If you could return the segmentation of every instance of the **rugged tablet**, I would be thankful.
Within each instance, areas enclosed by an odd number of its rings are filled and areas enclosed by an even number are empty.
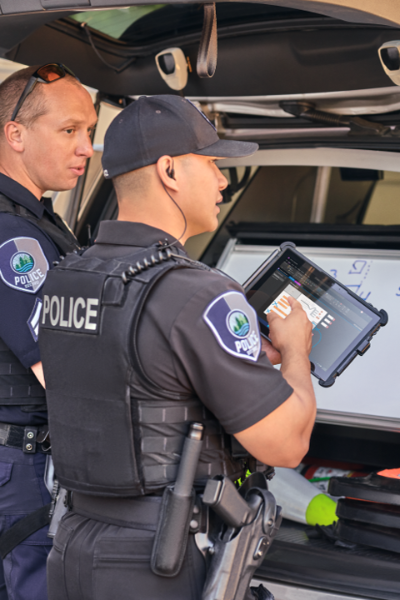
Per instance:
[[[300,302],[313,325],[313,343],[310,355],[312,373],[323,387],[329,387],[357,355],[363,355],[369,347],[372,337],[388,320],[388,314],[383,310],[378,310],[360,298],[333,277],[321,269],[298,251],[292,242],[284,242],[243,285],[249,302],[257,313],[262,334],[268,338],[269,330],[266,314],[273,311],[284,319],[291,311],[287,297],[292,296]]]

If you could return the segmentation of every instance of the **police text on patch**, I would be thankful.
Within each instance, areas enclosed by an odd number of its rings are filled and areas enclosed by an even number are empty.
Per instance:
[[[42,325],[48,325],[48,320],[52,327],[63,328],[75,330],[82,330],[93,331],[97,329],[97,324],[99,313],[99,299],[95,298],[71,297],[67,298],[63,296],[58,297],[57,295],[49,296],[44,294],[43,301]]]

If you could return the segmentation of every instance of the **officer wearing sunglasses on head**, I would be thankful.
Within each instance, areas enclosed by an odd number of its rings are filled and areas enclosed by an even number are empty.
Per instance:
[[[0,87],[0,399],[0,600],[46,600],[46,561],[52,542],[47,536],[50,495],[44,480],[45,467],[50,445],[48,433],[45,391],[38,342],[38,324],[42,301],[42,290],[48,271],[61,256],[78,248],[77,241],[66,225],[53,211],[50,199],[42,197],[46,190],[68,190],[74,188],[92,151],[90,134],[96,122],[96,114],[90,96],[68,68],[60,64],[50,64],[37,68],[22,69],[5,80]]]
[[[103,158],[104,177],[113,179],[119,206],[118,221],[102,221],[95,244],[81,256],[71,254],[50,273],[44,287],[40,339],[57,476],[70,495],[70,510],[61,521],[48,562],[50,600],[200,600],[207,567],[202,553],[208,520],[202,520],[202,537],[197,537],[201,505],[191,506],[192,483],[199,495],[212,477],[220,475],[240,505],[232,482],[244,476],[246,467],[241,458],[233,455],[228,434],[233,435],[250,454],[269,465],[295,467],[306,453],[316,410],[308,357],[311,344],[311,325],[299,303],[293,299],[291,315],[285,320],[271,318],[271,336],[276,348],[261,342],[256,314],[246,300],[240,285],[224,275],[188,258],[182,245],[191,236],[215,229],[226,180],[216,163],[219,158],[247,156],[255,152],[258,144],[220,140],[212,123],[189,101],[179,96],[140,97],[115,118],[106,134]],[[253,542],[263,545],[251,551],[244,569],[246,577],[254,572],[253,556],[262,556],[270,541],[262,533]],[[235,570],[231,566],[219,569],[217,562],[215,584]],[[198,464],[193,459],[201,434],[205,430]],[[233,594],[223,596],[216,592],[205,598],[233,598]],[[281,371],[274,369],[270,361],[283,363]],[[272,526],[277,513],[273,512],[265,527]],[[239,555],[237,565],[239,577],[244,563]],[[240,598],[254,597],[246,588]]]

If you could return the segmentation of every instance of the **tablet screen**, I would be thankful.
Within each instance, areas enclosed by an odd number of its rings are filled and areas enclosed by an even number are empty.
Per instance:
[[[268,336],[268,325],[266,316],[271,310],[283,319],[291,312],[287,297],[291,296],[300,302],[313,326],[311,360],[314,365],[314,374],[325,381],[335,369],[379,322],[380,317],[359,301],[325,272],[320,270],[295,251],[291,249],[284,252],[277,261],[272,264],[247,291],[247,299],[257,312],[262,332]]]

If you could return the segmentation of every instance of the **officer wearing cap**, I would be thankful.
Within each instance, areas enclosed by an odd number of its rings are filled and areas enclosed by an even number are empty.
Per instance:
[[[172,577],[161,577],[151,571],[150,560],[164,489],[175,482],[184,440],[191,422],[200,420],[206,428],[194,486],[200,492],[208,479],[222,473],[234,480],[244,475],[244,463],[233,456],[228,434],[233,435],[252,456],[269,465],[296,467],[307,450],[316,411],[308,358],[311,345],[311,324],[295,299],[288,319],[270,318],[272,345],[260,338],[256,316],[238,283],[188,258],[182,245],[189,236],[216,229],[221,193],[228,183],[215,163],[218,158],[248,156],[257,150],[257,144],[220,140],[211,122],[187,99],[168,95],[139,98],[114,119],[105,137],[103,164],[105,177],[113,179],[119,206],[118,221],[102,221],[95,244],[81,256],[68,257],[50,273],[45,285],[40,341],[48,398],[50,425],[54,434],[53,457],[60,482],[70,493],[70,510],[62,519],[48,563],[49,600],[124,599],[200,600],[205,577],[205,561],[190,533],[180,572]],[[281,361],[281,372],[271,365]]]
[[[46,600],[46,561],[52,542],[47,536],[50,495],[43,478],[49,449],[46,403],[38,342],[39,315],[42,303],[41,295],[48,270],[64,255],[79,247],[73,234],[53,211],[50,199],[41,197],[46,190],[67,190],[74,187],[92,152],[89,134],[97,119],[90,96],[65,65],[51,64],[21,70],[6,79],[0,87],[0,423],[0,600]]]

